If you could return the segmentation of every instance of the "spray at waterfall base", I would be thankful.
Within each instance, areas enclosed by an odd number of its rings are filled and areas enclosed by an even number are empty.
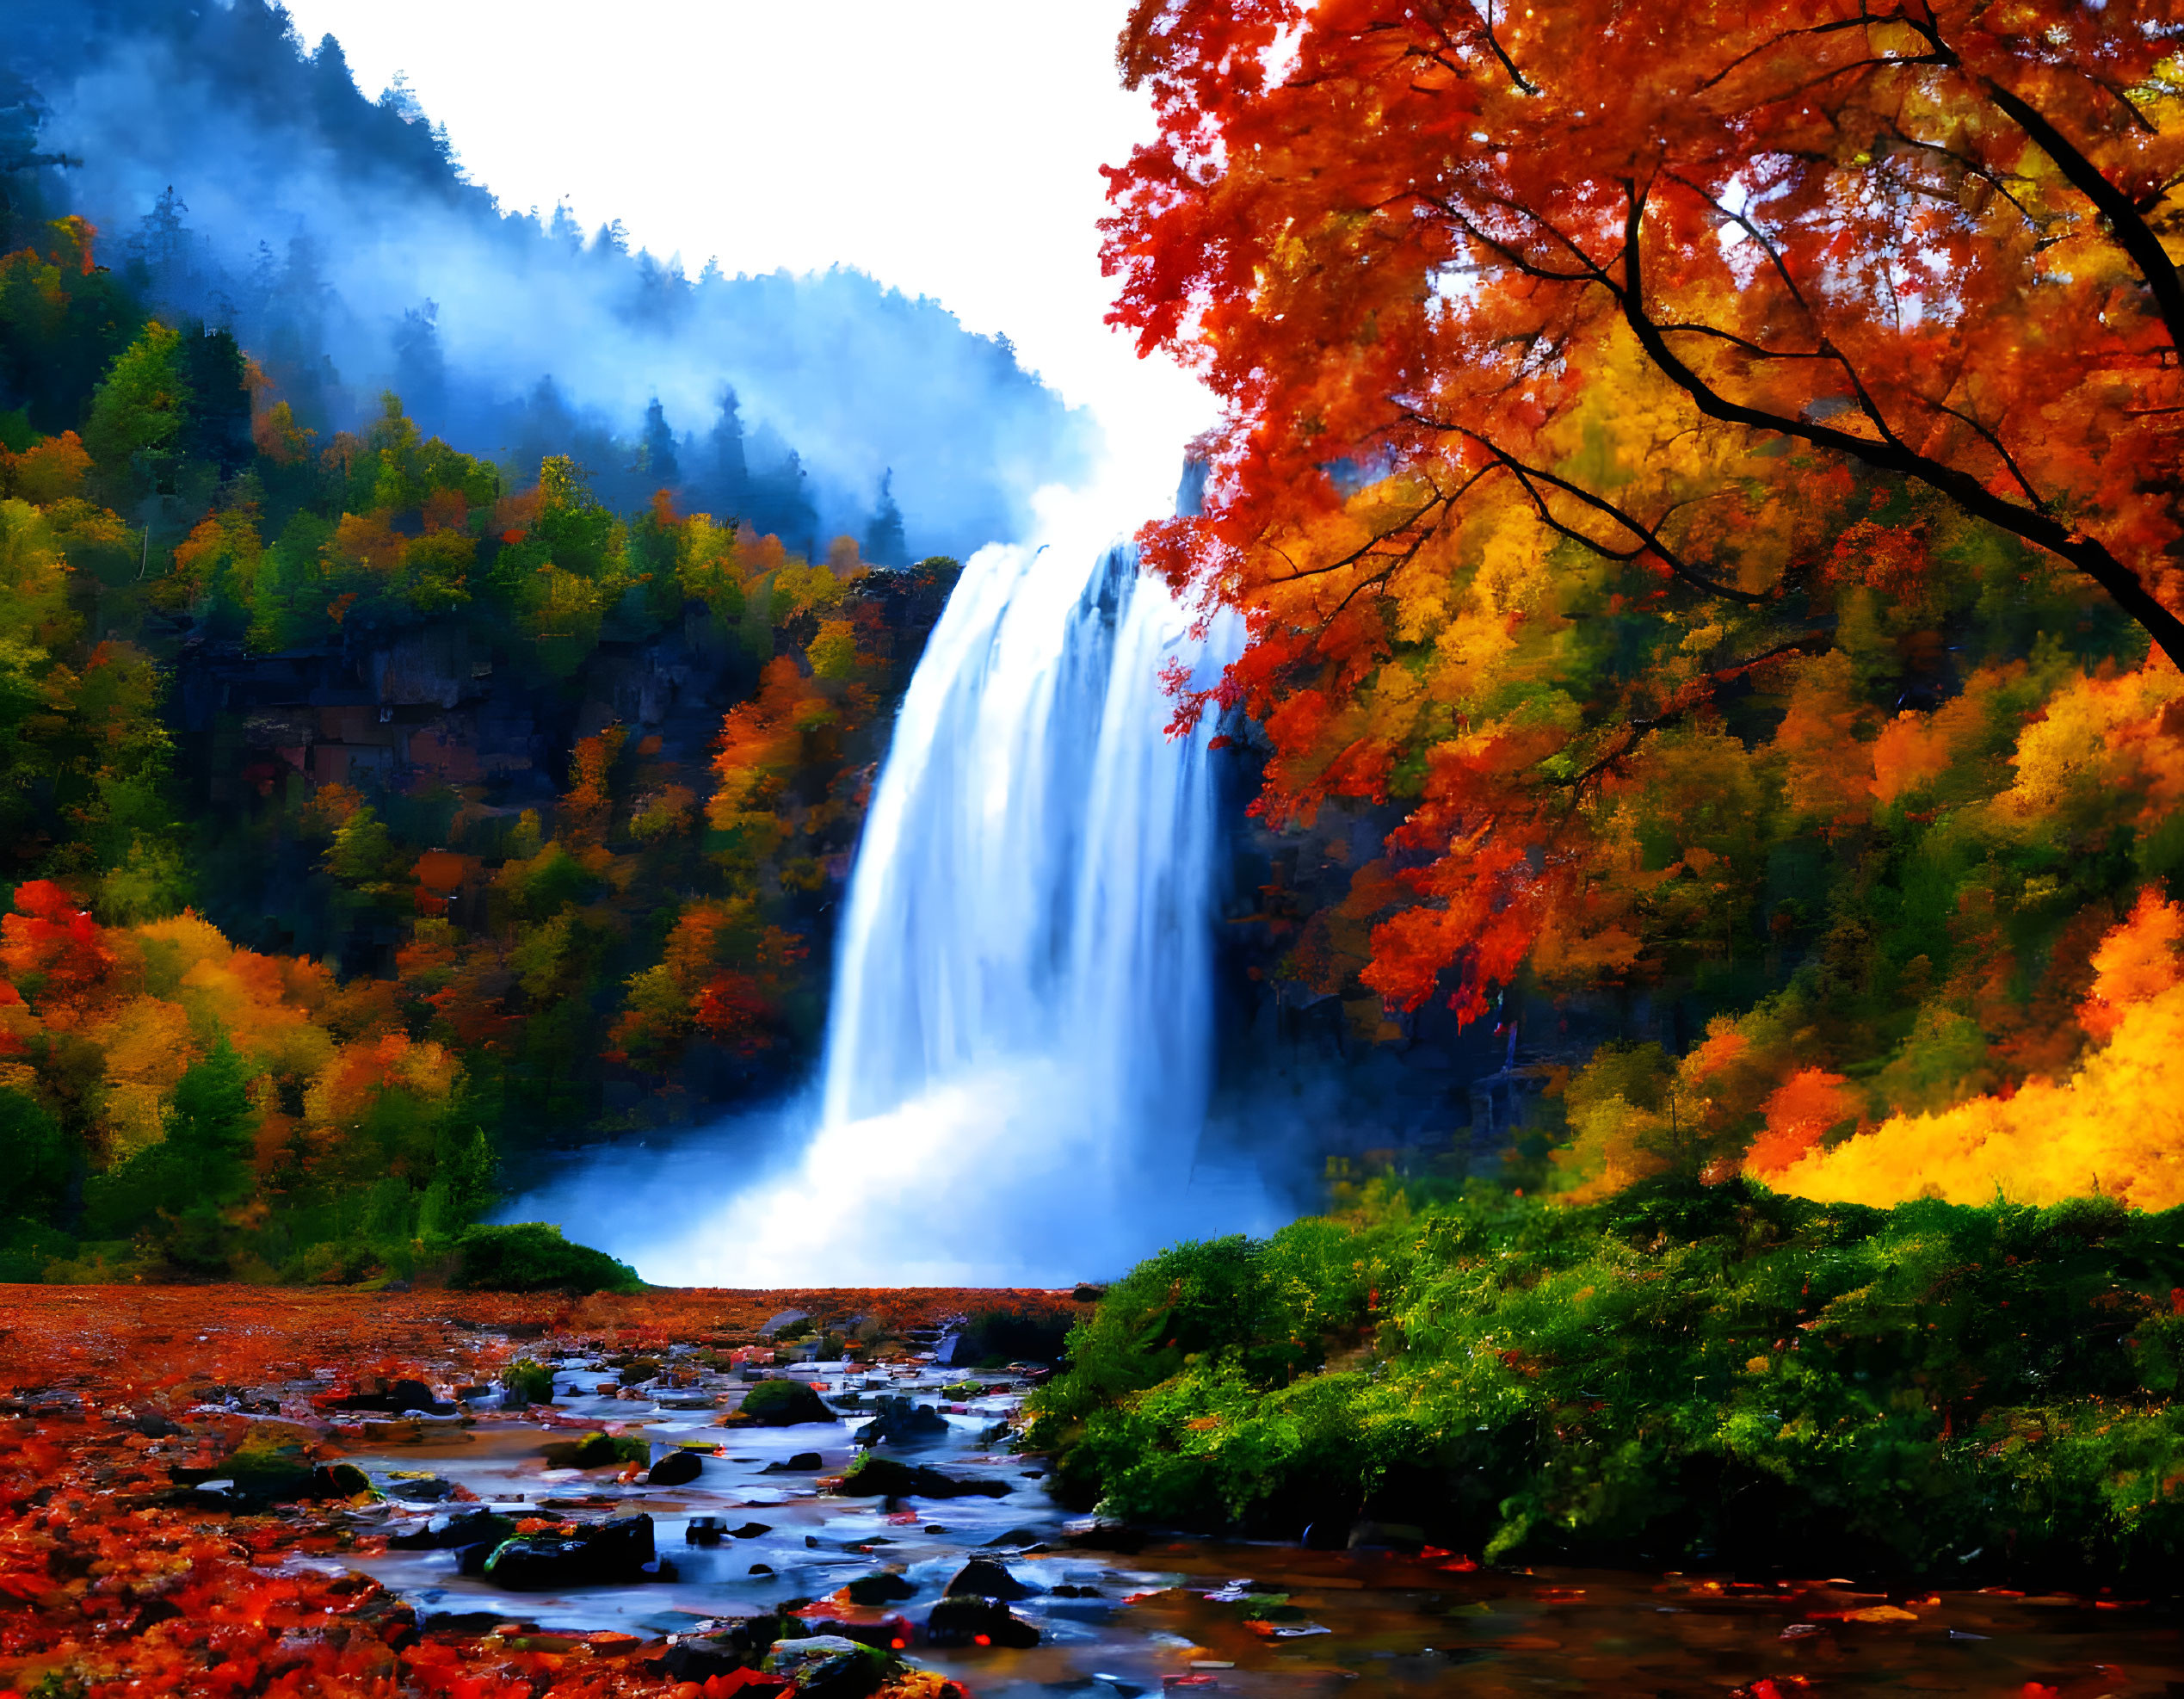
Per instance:
[[[630,1165],[629,1185],[601,1187],[596,1171],[524,1202],[664,1282],[736,1285],[857,1282],[1052,1284],[1119,1269],[1175,1239],[1272,1227],[1288,1214],[1248,1167],[1211,1165],[1201,1147],[1212,1080],[1214,936],[1222,898],[1220,806],[1210,725],[1174,738],[1163,667],[1178,661],[1204,684],[1232,653],[1237,633],[1225,617],[1202,637],[1161,584],[1138,578],[1132,550],[1108,549],[1082,565],[1052,550],[994,545],[967,565],[907,689],[863,831],[842,924],[816,1128],[792,1155],[779,1135],[812,1115],[808,1104],[777,1111],[774,1171],[723,1200],[718,1167],[702,1181],[706,1137],[688,1142],[668,1165]],[[742,1150],[744,1177],[759,1117],[742,1117],[717,1138]]]

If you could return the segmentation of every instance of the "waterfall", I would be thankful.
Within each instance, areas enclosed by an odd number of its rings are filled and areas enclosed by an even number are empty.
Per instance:
[[[964,1078],[1039,1060],[1070,1066],[1085,1106],[1126,1144],[1153,1127],[1194,1129],[1204,1109],[1214,820],[1205,732],[1170,740],[1163,663],[1200,668],[1209,658],[1163,587],[1136,578],[1134,552],[1118,547],[1076,572],[1050,551],[996,547],[975,557],[945,612],[906,695],[860,848],[842,939],[824,1072],[823,1121],[830,1127],[894,1110]]]
[[[860,1284],[1050,1285],[1109,1276],[1176,1238],[1271,1226],[1280,1218],[1253,1178],[1209,1172],[1197,1150],[1208,1098],[1218,843],[1210,725],[1171,738],[1168,670],[1210,684],[1237,642],[1230,615],[1202,639],[1162,584],[1138,577],[1134,551],[990,546],[967,563],[907,689],[867,815],[843,911],[817,1112],[784,1166],[754,1175],[730,1152],[749,1129],[724,1122],[728,1139],[615,1165],[632,1178],[546,1208],[656,1281],[746,1287]]]

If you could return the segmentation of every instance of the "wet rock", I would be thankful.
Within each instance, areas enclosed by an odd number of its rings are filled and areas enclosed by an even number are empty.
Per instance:
[[[1034,1546],[1043,1542],[1045,1536],[1040,1531],[1027,1528],[1017,1528],[994,1537],[983,1543],[988,1548]]]
[[[584,1469],[632,1462],[650,1462],[651,1443],[640,1435],[608,1436],[604,1431],[593,1431],[574,1440],[550,1442],[540,1449],[551,1467]]]
[[[520,1535],[503,1541],[485,1562],[484,1573],[497,1584],[515,1591],[542,1591],[637,1580],[656,1560],[653,1521],[647,1514],[578,1529],[568,1535]]]
[[[800,1380],[783,1378],[758,1382],[746,1393],[737,1413],[747,1422],[777,1426],[817,1422],[832,1423],[837,1418],[815,1390]]]
[[[850,1602],[861,1606],[878,1606],[915,1597],[917,1589],[900,1573],[882,1572],[856,1579],[848,1583],[844,1590]]]
[[[335,1402],[329,1407],[342,1411],[367,1411],[399,1415],[414,1410],[435,1414],[453,1414],[460,1407],[454,1403],[436,1399],[430,1387],[414,1379],[402,1379],[383,1385],[381,1390],[369,1393],[356,1393]]]
[[[756,1563],[750,1566],[747,1573],[753,1575],[772,1576],[776,1572],[771,1566],[762,1563]]]
[[[927,1467],[909,1465],[868,1452],[860,1456],[841,1479],[836,1489],[842,1496],[952,1498],[970,1495],[1005,1496],[1010,1489],[1006,1482],[990,1479],[953,1477]]]
[[[742,1539],[751,1539],[759,1537],[771,1531],[771,1526],[753,1521],[746,1523],[730,1531],[732,1537]]]
[[[645,1477],[648,1485],[657,1486],[680,1486],[698,1480],[703,1467],[700,1455],[694,1451],[677,1449],[651,1465]]]
[[[948,1597],[968,1596],[1006,1602],[1029,1597],[1037,1591],[1017,1579],[1003,1565],[990,1558],[972,1558],[947,1585],[943,1592]]]
[[[135,1414],[129,1425],[144,1436],[155,1439],[172,1436],[183,1431],[179,1426],[157,1411],[144,1411]]]
[[[766,1466],[761,1473],[774,1473],[815,1472],[824,1466],[823,1455],[814,1450],[794,1454],[786,1461],[777,1461]]]
[[[763,1669],[794,1684],[800,1699],[862,1699],[876,1691],[886,1679],[891,1660],[881,1652],[841,1635],[817,1635],[777,1641],[767,1651]]]
[[[1038,1645],[1040,1636],[1037,1628],[1016,1617],[1002,1601],[971,1596],[953,1596],[936,1602],[929,1613],[925,1627],[926,1640],[938,1646],[989,1646],[1019,1648]]]
[[[919,1405],[908,1396],[885,1396],[875,1402],[875,1417],[858,1428],[853,1436],[857,1445],[870,1446],[884,1442],[898,1446],[919,1444],[946,1437],[950,1429],[945,1418],[930,1405]]]
[[[453,1515],[435,1516],[424,1526],[388,1536],[389,1549],[407,1550],[453,1549],[481,1543],[495,1546],[515,1535],[513,1521],[480,1508]]]
[[[687,1544],[706,1547],[717,1547],[721,1543],[725,1531],[721,1525],[719,1518],[709,1515],[691,1517],[686,1527],[684,1536]]]
[[[749,1666],[749,1657],[725,1637],[689,1636],[677,1640],[658,1659],[662,1674],[676,1682],[703,1683],[715,1677],[726,1676]]]

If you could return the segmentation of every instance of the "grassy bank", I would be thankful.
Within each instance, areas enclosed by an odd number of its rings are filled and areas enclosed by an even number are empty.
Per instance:
[[[2044,1209],[1916,1202],[1885,1211],[1784,1198],[1740,1181],[1707,1189],[1681,1181],[1654,1183],[1588,1208],[1539,1203],[1475,1187],[1460,1200],[1416,1209],[1393,1192],[1356,1218],[1297,1222],[1263,1243],[1236,1239],[1177,1247],[1135,1268],[1071,1335],[1070,1368],[1038,1396],[1033,1439],[1057,1455],[1059,1489],[1073,1501],[1137,1520],[1282,1538],[1375,1517],[1488,1559],[1780,1567],[1974,1582],[2055,1575],[2150,1582],[2184,1554],[2184,1415],[2171,1402],[2184,1358],[2184,1210],[2138,1214],[2097,1198]]]

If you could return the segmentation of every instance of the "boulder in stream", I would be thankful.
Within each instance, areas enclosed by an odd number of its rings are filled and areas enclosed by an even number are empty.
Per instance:
[[[767,1650],[764,1671],[793,1682],[801,1699],[866,1699],[884,1684],[895,1662],[886,1653],[839,1635],[815,1635],[799,1639],[777,1640]]]
[[[928,1643],[941,1646],[983,1646],[1021,1648],[1037,1645],[1040,1638],[1039,1628],[1015,1616],[1004,1602],[978,1597],[958,1595],[937,1600],[929,1613],[924,1633]]]
[[[843,1496],[953,1498],[970,1495],[1005,1496],[1010,1489],[1006,1482],[988,1478],[958,1478],[923,1466],[909,1465],[868,1451],[859,1457],[836,1485],[835,1491]]]
[[[883,1442],[899,1446],[928,1443],[946,1437],[950,1430],[945,1418],[931,1405],[919,1405],[907,1396],[885,1396],[875,1402],[875,1416],[856,1430],[853,1438],[858,1445],[871,1446]]]
[[[884,1571],[850,1580],[843,1590],[852,1603],[862,1606],[878,1606],[915,1597],[917,1588],[900,1573]]]
[[[669,1486],[684,1485],[697,1480],[702,1472],[702,1460],[696,1452],[677,1449],[651,1465],[645,1477],[648,1486]]]
[[[641,1514],[577,1528],[569,1534],[519,1535],[503,1541],[485,1561],[484,1573],[498,1585],[514,1591],[554,1591],[568,1587],[631,1582],[640,1579],[656,1559],[653,1522],[650,1515]]]
[[[1018,1580],[1004,1565],[989,1558],[972,1557],[947,1585],[943,1592],[949,1597],[967,1596],[1008,1602],[1032,1596],[1037,1590]]]
[[[792,1377],[762,1381],[750,1387],[735,1416],[748,1423],[774,1426],[836,1421],[836,1417],[809,1384]]]

